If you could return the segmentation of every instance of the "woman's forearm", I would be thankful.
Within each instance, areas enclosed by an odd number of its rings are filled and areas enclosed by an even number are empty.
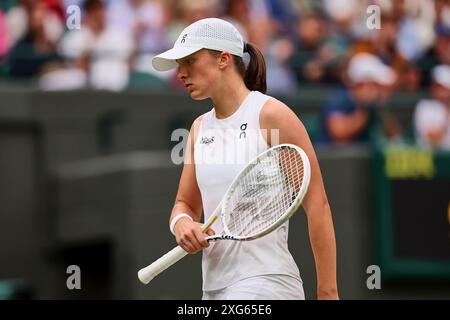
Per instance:
[[[330,207],[327,202],[320,207],[312,209],[308,213],[308,223],[309,235],[316,265],[317,283],[317,299],[339,299],[338,295],[336,273],[336,244],[333,224]]]

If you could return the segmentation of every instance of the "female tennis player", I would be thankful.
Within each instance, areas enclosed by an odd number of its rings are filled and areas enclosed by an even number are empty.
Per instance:
[[[194,100],[211,99],[213,108],[195,120],[191,128],[186,150],[185,161],[174,206],[170,218],[170,228],[180,246],[190,254],[203,250],[203,299],[237,300],[270,299],[304,299],[302,282],[297,265],[288,249],[288,221],[273,232],[259,239],[247,242],[231,241],[220,241],[209,244],[201,230],[202,210],[206,219],[212,214],[236,175],[251,159],[272,146],[282,143],[298,145],[305,151],[310,160],[312,174],[309,190],[302,203],[307,215],[309,235],[315,259],[317,278],[317,299],[338,299],[336,275],[336,245],[331,212],[326,195],[318,162],[310,140],[304,126],[294,112],[283,103],[266,94],[266,71],[264,57],[256,47],[244,41],[241,35],[233,25],[221,19],[209,18],[195,22],[182,31],[173,48],[153,58],[152,63],[155,69],[161,71],[177,68],[177,77],[183,84]],[[205,234],[212,235],[221,231],[217,222]],[[250,59],[246,67],[243,57],[248,52]]]

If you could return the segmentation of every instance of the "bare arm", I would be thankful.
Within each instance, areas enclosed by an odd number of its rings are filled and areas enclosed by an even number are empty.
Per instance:
[[[305,128],[294,112],[278,100],[272,99],[265,104],[260,115],[260,123],[262,129],[267,129],[270,137],[270,130],[279,129],[279,142],[297,145],[305,151],[310,161],[312,174],[309,188],[303,202],[303,206],[307,214],[309,235],[313,252],[315,259],[317,278],[317,291],[318,299],[338,299],[336,272],[336,246],[334,230],[331,211],[324,188],[322,177],[317,158],[311,142]],[[268,144],[272,146],[272,141],[268,140]]]
[[[195,253],[208,246],[208,244],[201,230],[202,223],[200,223],[202,210],[202,203],[200,191],[197,183],[195,171],[194,152],[194,145],[198,126],[201,121],[199,117],[192,125],[186,148],[185,159],[174,206],[170,218],[169,224],[174,217],[181,213],[186,213],[192,217],[193,221],[185,217],[178,220],[174,227],[177,243],[189,253]],[[213,231],[209,229],[206,234],[212,235]]]

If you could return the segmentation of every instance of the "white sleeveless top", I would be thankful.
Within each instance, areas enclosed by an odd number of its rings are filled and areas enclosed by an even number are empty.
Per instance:
[[[259,118],[261,109],[270,97],[257,91],[252,91],[245,99],[239,108],[230,116],[224,119],[217,119],[214,108],[210,111],[204,114],[200,123],[194,148],[194,154],[197,182],[201,193],[204,213],[206,221],[216,208],[233,180],[249,161],[268,148],[266,140],[260,127]],[[288,249],[288,221],[275,231],[261,238],[246,242],[222,240],[212,243],[203,252],[202,266],[203,272],[203,291],[222,289],[242,279],[254,276],[272,274],[279,274],[288,275],[300,280],[299,271],[293,258]],[[217,234],[221,233],[222,229],[219,221],[215,221],[212,227]]]

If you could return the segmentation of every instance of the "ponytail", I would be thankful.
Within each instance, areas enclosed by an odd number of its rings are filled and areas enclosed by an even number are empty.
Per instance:
[[[249,43],[245,43],[244,48],[244,52],[247,52],[250,56],[250,61],[246,69],[244,62],[242,58],[234,56],[235,65],[238,71],[243,78],[245,84],[248,89],[254,91],[258,91],[262,93],[266,93],[267,89],[266,78],[266,65],[265,60],[263,55],[259,49],[253,45]]]

